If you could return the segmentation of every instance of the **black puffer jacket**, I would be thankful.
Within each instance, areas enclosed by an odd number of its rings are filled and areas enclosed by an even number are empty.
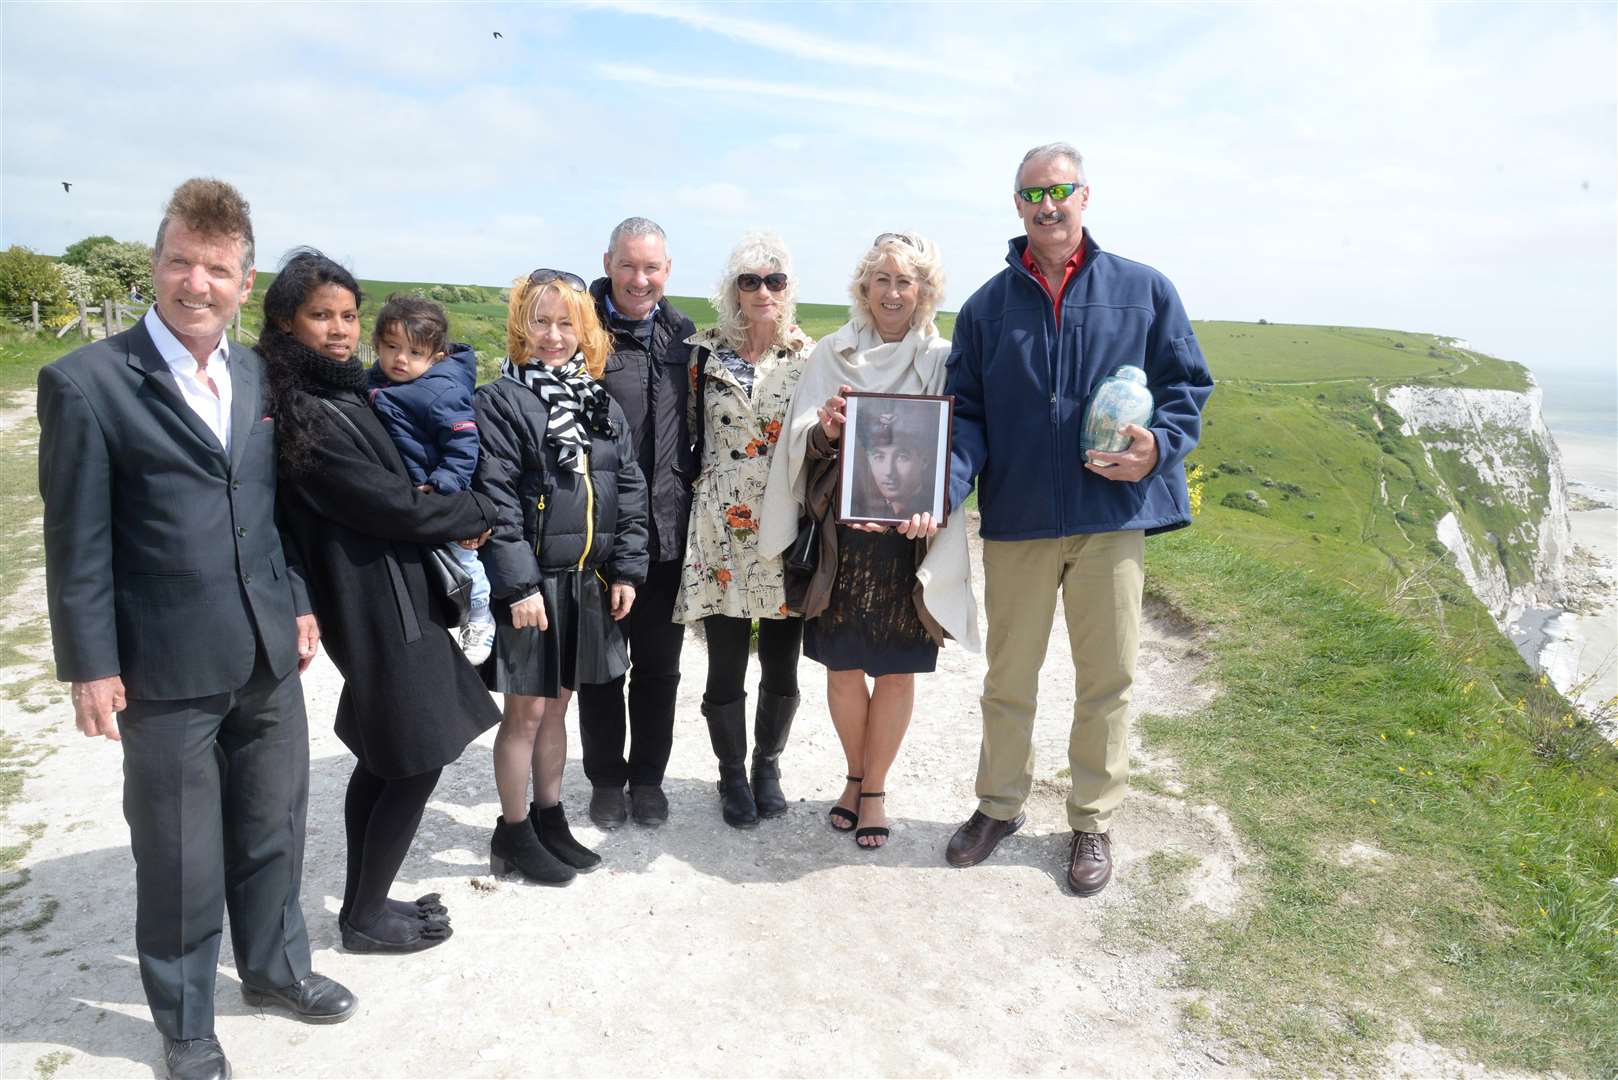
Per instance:
[[[665,298],[659,304],[654,317],[650,350],[632,334],[613,328],[606,301],[609,279],[600,277],[590,287],[602,325],[608,328],[613,344],[600,381],[623,410],[629,425],[631,445],[650,490],[650,557],[658,562],[683,559],[691,501],[691,486],[696,470],[686,418],[687,410],[689,346],[685,342],[696,330],[691,320]]]
[[[604,430],[593,430],[588,477],[559,465],[554,448],[546,445],[547,413],[537,393],[511,378],[502,377],[478,388],[474,399],[482,448],[471,488],[494,502],[499,520],[481,554],[495,601],[511,603],[536,591],[541,572],[582,566],[587,569],[601,567],[608,582],[641,586],[647,574],[646,487],[631,448],[628,425],[618,404],[611,402]]]

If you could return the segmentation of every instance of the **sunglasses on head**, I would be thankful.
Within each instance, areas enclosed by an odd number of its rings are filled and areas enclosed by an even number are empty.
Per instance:
[[[744,273],[737,276],[736,283],[739,290],[743,292],[756,292],[761,286],[767,287],[770,292],[779,293],[787,287],[788,277],[785,273],[775,272],[763,276],[751,273]]]
[[[919,246],[915,239],[905,233],[893,232],[883,232],[877,236],[872,243],[873,247],[879,246],[889,240],[894,240],[919,250]]]
[[[1026,202],[1037,205],[1043,201],[1044,197],[1048,194],[1053,202],[1063,202],[1073,195],[1082,185],[1072,182],[1065,182],[1042,187],[1030,187],[1018,189],[1016,194]]]
[[[552,269],[535,269],[527,278],[528,284],[536,286],[540,286],[556,282],[561,282],[577,292],[587,292],[587,286],[583,279],[573,273]]]

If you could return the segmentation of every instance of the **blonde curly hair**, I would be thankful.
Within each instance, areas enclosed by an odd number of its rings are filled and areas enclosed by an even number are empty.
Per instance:
[[[903,271],[913,276],[917,282],[918,302],[910,324],[912,329],[931,325],[936,334],[935,315],[944,293],[945,280],[940,253],[935,244],[915,232],[882,233],[856,264],[849,288],[853,308],[874,325],[874,320],[866,293],[869,277],[885,257],[892,256]]]
[[[789,331],[795,324],[795,304],[797,289],[790,256],[783,241],[775,233],[755,231],[745,234],[731,252],[711,302],[717,315],[716,328],[732,347],[739,350],[747,342],[748,320],[741,308],[737,278],[741,273],[778,271],[787,274],[787,288],[777,296],[781,303],[781,314],[777,321],[774,343],[779,346],[787,345]]]

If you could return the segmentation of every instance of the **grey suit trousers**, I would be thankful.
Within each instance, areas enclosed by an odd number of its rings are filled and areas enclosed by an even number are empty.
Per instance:
[[[214,1035],[214,987],[224,912],[228,906],[236,966],[243,983],[274,989],[297,981],[310,972],[310,949],[299,902],[309,777],[307,721],[298,673],[275,676],[261,654],[250,681],[239,691],[186,700],[132,700],[118,718],[124,753],[124,813],[131,830],[137,884],[136,933],[140,971],[156,1027],[170,1038],[189,1039]]]

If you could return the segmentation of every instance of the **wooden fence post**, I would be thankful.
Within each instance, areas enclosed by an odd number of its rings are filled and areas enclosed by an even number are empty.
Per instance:
[[[81,296],[77,298],[77,305],[79,313],[79,323],[82,336],[86,340],[90,340],[92,336],[89,321],[89,310],[84,298]]]
[[[37,334],[41,330],[40,312],[39,303],[36,301],[31,301],[31,323],[33,331]]]

